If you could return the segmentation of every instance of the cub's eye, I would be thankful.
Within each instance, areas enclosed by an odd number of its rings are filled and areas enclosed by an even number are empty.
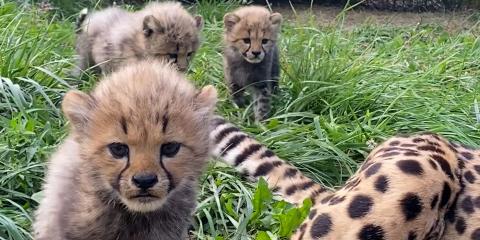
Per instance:
[[[262,44],[267,44],[269,40],[267,39],[262,39]]]
[[[114,158],[119,159],[126,157],[129,155],[129,149],[128,145],[121,143],[112,143],[107,146],[110,152]]]
[[[245,38],[243,39],[244,43],[249,44],[250,44],[251,40],[249,38]]]
[[[144,33],[145,37],[149,37],[153,34],[153,30],[151,29],[144,29]]]
[[[177,54],[168,54],[170,59],[177,59]]]
[[[188,52],[187,55],[187,57],[191,57],[193,53],[194,52]]]
[[[167,157],[174,157],[178,152],[181,146],[181,144],[176,142],[168,142],[170,143],[166,143],[161,146],[161,154]]]

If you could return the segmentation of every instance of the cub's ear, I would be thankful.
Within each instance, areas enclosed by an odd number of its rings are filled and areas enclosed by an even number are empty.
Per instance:
[[[148,38],[149,37],[155,32],[162,34],[164,33],[166,29],[165,28],[153,15],[149,15],[143,18],[143,32],[146,38],[147,37]]]
[[[281,14],[279,13],[272,13],[270,16],[270,21],[271,21],[273,25],[277,26],[277,27],[281,25],[283,19]]]
[[[196,106],[200,109],[205,110],[211,113],[215,110],[217,101],[217,92],[215,88],[211,85],[210,85],[203,87],[200,91],[196,96]]]
[[[90,118],[90,114],[93,109],[95,104],[93,98],[87,94],[77,90],[69,90],[64,97],[62,103],[62,110],[67,118],[70,122],[75,130],[79,131],[83,131],[88,122]]]
[[[236,24],[240,21],[240,17],[233,13],[228,13],[224,15],[224,26],[228,33],[229,32],[230,32]]]
[[[203,28],[203,20],[202,16],[201,16],[198,15],[194,17],[195,21],[195,25],[199,31],[200,30]]]

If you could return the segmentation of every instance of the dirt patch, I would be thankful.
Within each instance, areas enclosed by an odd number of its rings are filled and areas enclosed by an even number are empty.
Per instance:
[[[474,27],[476,23],[471,19],[475,11],[445,12],[425,12],[421,13],[407,12],[400,12],[384,11],[361,9],[349,10],[344,21],[344,27],[349,28],[353,28],[360,25],[366,24],[399,27],[403,27],[414,26],[422,24],[435,24],[443,26],[447,31],[451,31],[467,29]],[[294,5],[294,7],[287,5],[274,6],[271,10],[281,12],[288,20],[306,22],[312,17],[320,26],[327,26],[335,23],[337,16],[341,13],[342,8],[326,6],[312,6],[312,8],[308,5]]]

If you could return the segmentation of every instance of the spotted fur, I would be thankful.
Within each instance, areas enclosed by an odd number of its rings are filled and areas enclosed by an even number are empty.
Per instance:
[[[451,143],[439,135],[428,133],[409,136],[396,136],[387,140],[372,151],[356,173],[339,190],[331,191],[307,178],[297,169],[281,159],[270,150],[232,124],[221,118],[212,121],[210,139],[212,146],[212,154],[254,179],[264,177],[273,191],[289,202],[299,205],[306,198],[311,198],[314,204],[308,217],[291,239],[409,239],[450,239],[479,240],[480,214],[480,151],[470,149]]]
[[[214,87],[208,86],[199,91],[177,71],[173,67],[151,61],[141,61],[136,64],[125,67],[100,81],[99,85],[89,94],[73,90],[67,93],[62,104],[62,108],[71,125],[70,134],[49,161],[47,177],[43,188],[45,194],[36,213],[34,228],[35,240],[90,240],[94,239],[111,240],[162,240],[185,239],[191,216],[195,208],[197,180],[208,157],[208,144],[200,144],[208,141],[208,127],[216,100],[216,93]]]
[[[203,25],[201,16],[191,16],[179,3],[169,2],[151,2],[143,9],[136,12],[130,12],[114,6],[107,9],[89,14],[84,10],[80,13],[77,23],[77,30],[76,49],[78,57],[77,62],[77,68],[74,74],[78,75],[89,67],[99,68],[103,73],[109,73],[123,65],[130,64],[145,58],[165,59],[173,62],[182,71],[186,71],[190,62],[200,45],[199,33]]]
[[[225,29],[224,40],[225,44],[224,51],[224,67],[225,79],[235,102],[239,107],[243,107],[246,103],[244,92],[246,88],[250,88],[253,94],[255,118],[257,120],[262,120],[269,116],[270,108],[271,94],[278,85],[278,81],[280,73],[279,58],[279,51],[277,45],[279,31],[282,20],[282,16],[278,13],[270,13],[266,8],[255,6],[241,7],[234,12],[228,13],[224,16],[224,23]]]

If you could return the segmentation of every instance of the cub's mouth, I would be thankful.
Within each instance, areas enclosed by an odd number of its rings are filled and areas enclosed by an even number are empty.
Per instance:
[[[130,197],[130,199],[142,202],[146,202],[158,200],[160,199],[160,197],[155,195],[156,194],[149,193],[151,192],[146,192],[142,191],[137,194]]]
[[[253,63],[259,63],[263,61],[263,57],[258,56],[250,57],[249,57],[245,54],[243,54],[244,59],[248,62]]]

